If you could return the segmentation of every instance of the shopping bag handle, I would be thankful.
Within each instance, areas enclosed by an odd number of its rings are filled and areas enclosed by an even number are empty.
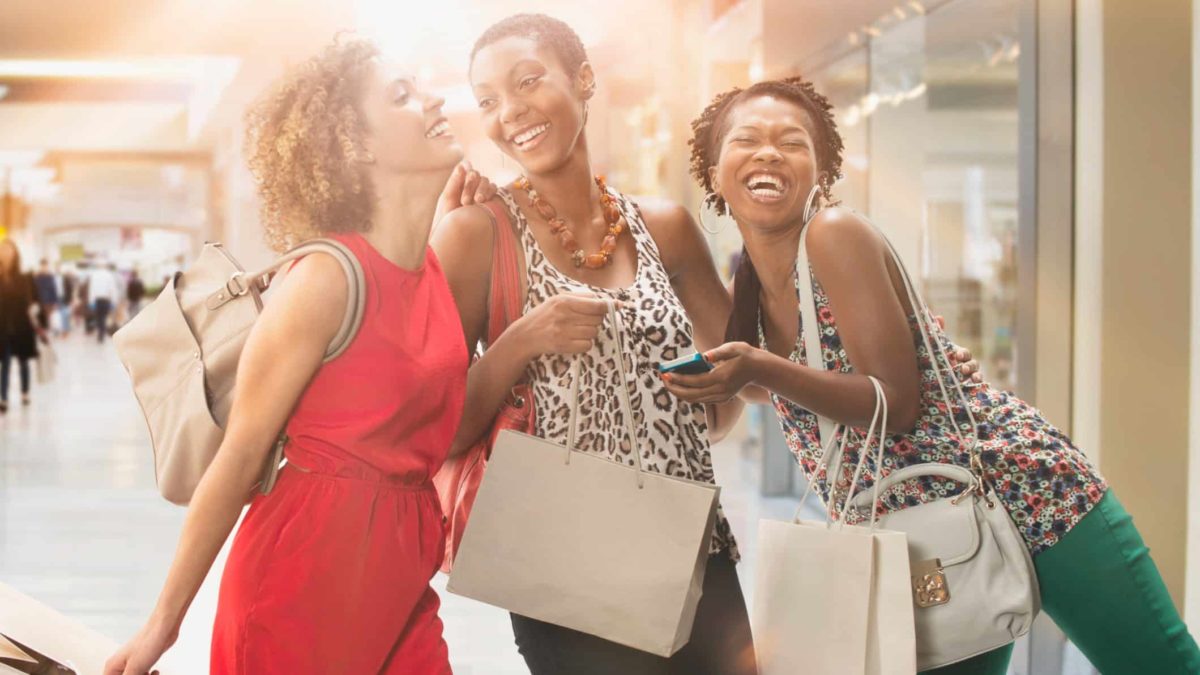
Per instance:
[[[626,427],[631,449],[635,459],[637,484],[639,489],[644,488],[644,469],[642,463],[640,446],[638,442],[636,425],[628,389],[628,370],[625,366],[625,353],[623,337],[620,327],[621,318],[615,302],[607,301],[609,325],[613,337],[606,337],[607,344],[613,350],[619,361],[619,372],[621,380],[617,388],[626,421]],[[575,451],[578,426],[579,387],[581,378],[580,365],[583,356],[577,356],[572,364],[571,373],[572,380],[568,426],[568,438],[565,447],[565,462],[569,464],[571,456]]]
[[[826,504],[826,526],[832,526],[836,521],[839,525],[844,522],[845,513],[855,499],[859,480],[865,465],[865,461],[874,439],[877,444],[876,460],[875,467],[881,466],[887,436],[888,402],[879,379],[868,375],[876,394],[876,404],[859,459],[852,478],[838,519],[834,521],[831,508]],[[826,481],[841,474],[841,463],[844,458],[844,451],[851,432],[848,427],[844,427],[836,452],[830,452],[837,434],[830,434],[817,459],[817,464],[802,496],[794,517],[793,522],[799,522],[804,505],[817,480],[822,468],[825,468]],[[872,492],[872,505],[878,501],[880,481],[876,480]],[[876,524],[876,516],[873,508],[869,527],[874,528]],[[829,497],[835,496],[835,491],[831,485]]]

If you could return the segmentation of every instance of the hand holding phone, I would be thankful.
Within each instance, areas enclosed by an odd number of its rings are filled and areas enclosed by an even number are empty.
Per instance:
[[[713,366],[701,353],[696,352],[670,361],[658,364],[657,367],[660,373],[666,373],[692,375],[707,373],[713,369]]]

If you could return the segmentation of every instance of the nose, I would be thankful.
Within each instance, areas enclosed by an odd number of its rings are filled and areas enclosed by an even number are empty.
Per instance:
[[[428,112],[432,112],[442,108],[445,103],[444,97],[434,94],[425,94],[424,110]]]
[[[520,102],[509,99],[504,99],[500,105],[500,119],[502,123],[510,123],[519,121],[524,114],[528,111],[528,106]]]
[[[773,144],[767,143],[758,149],[752,159],[757,162],[770,163],[777,163],[782,162],[783,156]]]

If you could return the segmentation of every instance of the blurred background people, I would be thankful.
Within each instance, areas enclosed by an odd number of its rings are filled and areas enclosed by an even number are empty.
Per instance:
[[[139,275],[138,271],[135,268],[131,273],[126,286],[127,312],[127,320],[133,318],[140,310],[146,295],[146,291],[145,286]]]
[[[103,343],[109,332],[109,323],[110,317],[121,295],[119,282],[113,263],[100,263],[95,266],[88,275],[88,290],[94,318],[93,322],[97,335],[97,342]]]
[[[12,365],[15,360],[19,374],[22,405],[30,404],[30,368],[29,361],[38,355],[36,340],[37,329],[34,324],[34,316],[38,310],[33,277],[22,271],[20,251],[10,239],[0,240],[0,414],[6,413],[9,406],[10,377]]]
[[[60,282],[51,269],[48,260],[44,258],[40,262],[38,271],[34,276],[34,281],[39,308],[38,315],[38,325],[44,331],[49,331],[51,327],[51,318],[60,300]]]

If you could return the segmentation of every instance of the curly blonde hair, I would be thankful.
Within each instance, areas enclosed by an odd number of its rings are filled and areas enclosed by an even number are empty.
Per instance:
[[[306,239],[329,232],[366,231],[371,227],[372,189],[360,164],[373,161],[363,142],[367,132],[360,104],[365,81],[378,50],[372,43],[363,40],[337,41],[293,70],[246,112],[245,152],[261,198],[260,215],[268,244],[277,251],[285,250]]]

